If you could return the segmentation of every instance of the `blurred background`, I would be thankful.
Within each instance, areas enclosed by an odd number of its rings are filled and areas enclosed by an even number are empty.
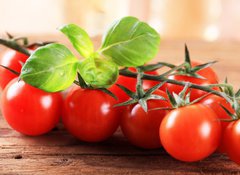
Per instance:
[[[158,0],[0,0],[0,36],[6,31],[16,34],[25,35],[59,34],[56,28],[66,23],[75,23],[86,29],[92,37],[103,33],[111,22],[121,17],[129,15],[135,16],[151,24],[161,34],[162,38],[173,39],[185,39],[213,41],[224,39],[225,40],[240,40],[240,0]]]

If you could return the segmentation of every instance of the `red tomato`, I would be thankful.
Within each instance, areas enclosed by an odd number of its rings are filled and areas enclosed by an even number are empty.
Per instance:
[[[20,72],[22,67],[21,62],[23,63],[27,60],[28,56],[26,55],[11,49],[8,49],[8,50],[4,52],[0,59],[0,64],[4,66],[8,67],[18,72]],[[2,67],[0,67],[0,88],[3,90],[9,82],[13,79],[17,77],[18,76],[8,70]]]
[[[163,120],[161,124],[159,132],[161,141],[163,146],[170,155],[175,158],[179,160],[189,162],[198,161],[203,159],[207,157],[216,150],[219,144],[221,133],[221,127],[220,123],[217,119],[216,114],[209,108],[201,104],[194,104],[196,105],[187,106],[176,109],[170,112]]]
[[[128,77],[120,75],[119,75],[118,79],[116,83],[122,85],[126,87],[132,91],[135,92],[136,90],[136,86],[137,80],[136,78]],[[123,102],[127,100],[128,100],[129,96],[122,90],[117,86],[114,84],[109,90],[115,94],[118,98],[119,103],[120,102]],[[148,80],[144,80],[143,83],[143,89],[148,89],[159,83],[160,82]],[[146,72],[146,74],[154,75],[158,75],[157,71],[149,71],[151,72]],[[130,68],[128,69],[136,73],[136,69],[134,68]]]
[[[216,114],[218,118],[221,123],[222,129],[222,133],[224,133],[225,128],[228,126],[229,122],[224,121],[220,121],[223,119],[228,120],[232,119],[231,118],[225,111],[221,106],[221,105],[225,107],[227,109],[232,113],[234,113],[235,112],[233,108],[232,108],[230,103],[229,103],[223,98],[213,94],[208,96],[207,97],[200,101],[200,103],[206,106],[207,106],[213,110]],[[225,152],[225,149],[223,144],[220,144],[218,150],[219,151],[223,153]]]
[[[113,106],[116,102],[116,100],[107,94],[99,90],[93,90],[77,88],[74,88],[67,96],[64,103],[63,115],[62,117],[64,125],[69,132],[80,140],[90,142],[95,142],[102,141],[110,137],[115,132],[119,125],[120,119],[120,112],[118,108],[114,108]]]
[[[230,122],[222,121],[221,120],[221,119],[230,120],[231,118],[225,111],[221,106],[221,105],[225,107],[227,109],[232,113],[234,113],[234,109],[232,108],[230,103],[229,103],[223,98],[213,94],[208,96],[207,97],[200,101],[200,103],[209,107],[216,113],[218,118],[220,119],[222,127],[222,132],[226,128],[229,123]]]
[[[2,94],[1,102],[1,107],[3,115],[7,121],[10,126],[17,131],[24,134],[33,136],[40,135],[46,133],[55,127],[59,120],[60,116],[62,100],[62,96],[58,93],[49,93],[36,88],[31,86],[27,84],[23,81],[18,82],[18,78],[15,78],[7,85]]]
[[[168,76],[168,79],[176,80],[180,81],[189,82],[200,85],[205,85],[214,84],[218,83],[218,78],[216,74],[213,70],[212,68],[208,67],[197,72],[197,74],[207,79],[201,79],[184,75],[172,75]],[[178,94],[183,90],[183,86],[173,84],[169,83],[165,83],[160,89],[166,91],[167,88],[169,91],[170,92],[174,92],[177,94]],[[191,89],[191,93],[190,100],[192,101],[206,94],[204,91],[196,89]],[[194,67],[200,64],[201,63],[196,62],[192,62],[192,66]],[[213,88],[214,90],[218,90],[218,88]]]
[[[225,151],[229,157],[229,158],[235,162],[240,165],[240,131],[240,120],[236,120],[238,121],[231,122],[226,128],[224,132],[223,139],[223,143],[222,141],[223,146],[225,149]]]
[[[161,145],[159,137],[159,130],[160,124],[162,120],[169,111],[167,110],[155,110],[149,111],[146,113],[140,105],[141,104],[133,104],[135,105],[130,105],[126,107],[121,119],[121,123],[120,125],[123,133],[132,144],[139,147],[148,149],[159,148]],[[166,107],[170,107],[170,103],[168,101],[160,100],[149,100],[147,101],[148,107],[149,109]],[[166,98],[167,100],[167,96],[165,92],[158,90],[154,92],[154,94],[162,96]]]

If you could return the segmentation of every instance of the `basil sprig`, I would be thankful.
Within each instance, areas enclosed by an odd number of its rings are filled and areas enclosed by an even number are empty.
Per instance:
[[[118,74],[118,67],[121,66],[133,67],[140,66],[144,64],[153,58],[154,58],[158,51],[160,40],[159,34],[147,24],[138,20],[136,17],[124,17],[114,23],[105,34],[100,48],[95,52],[93,44],[87,33],[81,28],[74,24],[65,25],[59,28],[62,33],[66,35],[74,47],[84,59],[79,61],[71,52],[68,48],[60,44],[50,44],[46,46],[40,47],[34,52],[31,55],[24,65],[22,69],[20,77],[27,83],[38,88],[51,92],[61,91],[69,87],[74,82],[77,72],[80,73],[84,81],[93,88],[106,88],[112,85],[117,80]]]

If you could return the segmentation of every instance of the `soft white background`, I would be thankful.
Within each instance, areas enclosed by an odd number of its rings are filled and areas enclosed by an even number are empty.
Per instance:
[[[163,38],[179,39],[177,38],[202,39],[212,41],[220,39],[240,40],[240,0],[155,0],[0,0],[0,37],[6,31],[17,34],[23,34],[27,35],[36,34],[57,34],[56,28],[65,23],[77,23],[88,31],[92,35],[102,34],[102,33],[112,21],[121,17],[128,15],[133,15],[148,22],[159,31]]]

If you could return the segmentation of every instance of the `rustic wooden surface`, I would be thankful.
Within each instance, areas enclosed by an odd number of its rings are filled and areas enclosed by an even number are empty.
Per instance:
[[[194,163],[184,163],[175,160],[165,153],[163,149],[153,150],[143,150],[130,145],[119,130],[112,138],[104,142],[96,144],[85,143],[77,140],[66,132],[61,125],[57,126],[54,130],[46,135],[38,137],[32,137],[24,136],[10,129],[0,113],[0,174],[67,174],[159,174],[235,174],[240,174],[240,167],[229,160],[226,156],[216,153],[202,161]],[[198,59],[203,61],[216,60],[220,62],[214,66],[222,81],[227,76],[236,89],[239,87],[240,75],[239,77],[240,61],[240,43],[230,42],[225,42],[207,43],[199,41],[189,41],[188,44],[192,58]],[[162,41],[159,56],[153,61],[169,61],[173,63],[181,62],[183,55],[184,41]],[[60,41],[69,44],[66,40],[61,37],[33,37],[35,41],[42,38],[42,40],[51,39],[55,41]],[[97,46],[99,39],[96,39]]]

